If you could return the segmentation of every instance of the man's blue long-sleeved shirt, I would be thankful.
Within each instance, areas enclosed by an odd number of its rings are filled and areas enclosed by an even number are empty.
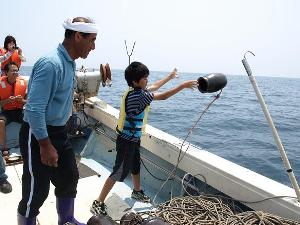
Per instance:
[[[47,129],[46,125],[57,126],[61,126],[65,125],[70,116],[72,111],[73,93],[74,89],[73,86],[76,66],[75,64],[62,44],[60,44],[54,51],[38,60],[34,66],[28,84],[28,90],[27,101],[24,112],[24,121],[28,122],[33,133],[37,140],[38,140],[48,137]]]

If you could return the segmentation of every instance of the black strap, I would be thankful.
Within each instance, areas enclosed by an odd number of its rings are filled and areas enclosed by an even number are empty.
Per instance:
[[[142,129],[143,128],[129,127],[125,127],[124,125],[123,130],[137,131],[141,131]]]
[[[138,121],[141,122],[144,120],[142,119],[136,118],[132,118],[126,117],[126,120],[130,123],[134,121]]]

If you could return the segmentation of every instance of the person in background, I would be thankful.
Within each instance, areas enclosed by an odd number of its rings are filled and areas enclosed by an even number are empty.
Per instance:
[[[2,110],[0,114],[0,143],[2,151],[2,156],[6,159],[9,155],[8,149],[6,145],[6,126],[11,122],[23,123],[23,107],[26,102],[27,81],[19,77],[19,69],[16,63],[12,61],[5,65],[5,76],[0,77],[0,103]]]
[[[139,149],[140,145],[140,139],[147,120],[147,114],[149,110],[150,103],[154,100],[165,100],[182,90],[186,88],[190,88],[197,87],[197,80],[192,80],[184,82],[178,86],[162,93],[153,93],[151,92],[157,90],[169,80],[176,75],[176,69],[167,77],[164,79],[159,81],[147,88],[149,72],[148,68],[143,64],[139,62],[133,62],[125,69],[125,78],[129,87],[129,88],[124,94],[122,98],[119,118],[116,130],[118,134],[116,142],[116,149],[117,153],[114,167],[112,172],[105,183],[98,198],[94,200],[91,207],[91,212],[95,215],[100,214],[107,215],[106,206],[104,202],[106,197],[117,181],[123,182],[127,175],[131,172],[133,187],[131,198],[144,202],[150,202],[150,199],[141,188],[140,179],[140,153]]]
[[[7,180],[8,177],[5,172],[5,163],[3,158],[1,154],[0,156],[0,192],[4,193],[7,194],[5,193],[10,193],[12,190],[12,186]]]
[[[26,61],[26,59],[22,54],[22,49],[18,47],[17,48],[16,40],[14,37],[9,35],[8,37],[7,35],[4,41],[4,47],[2,48],[0,48],[0,57],[1,69],[2,75],[5,71],[5,69],[4,69],[7,64],[12,61],[15,62],[19,69],[21,65],[21,63]]]
[[[20,149],[23,160],[22,191],[22,198],[18,206],[18,225],[35,225],[37,216],[40,208],[48,196],[50,185],[50,181],[55,187],[56,203],[56,207],[58,215],[58,225],[64,224],[68,222],[83,225],[74,218],[74,202],[77,191],[77,186],[79,175],[74,152],[68,139],[66,129],[66,124],[72,112],[74,85],[76,67],[75,60],[79,58],[87,58],[90,51],[95,49],[95,43],[98,30],[96,25],[90,18],[80,17],[66,20],[63,24],[65,31],[63,42],[52,52],[41,58],[34,64],[28,84],[28,98],[24,112],[24,121],[21,126],[19,137]]]

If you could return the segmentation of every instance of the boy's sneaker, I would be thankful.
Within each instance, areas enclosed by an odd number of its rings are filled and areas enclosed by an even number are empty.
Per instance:
[[[106,208],[107,210],[107,205],[106,207],[105,203],[97,201],[98,200],[94,200],[90,209],[90,212],[95,215],[107,215]]]
[[[1,192],[6,194],[11,192],[12,190],[12,185],[6,180],[0,183],[0,192]],[[2,160],[1,158],[0,160]]]
[[[151,199],[145,194],[143,190],[138,191],[134,190],[133,191],[131,195],[131,199],[132,198],[145,203],[150,203],[151,201]]]

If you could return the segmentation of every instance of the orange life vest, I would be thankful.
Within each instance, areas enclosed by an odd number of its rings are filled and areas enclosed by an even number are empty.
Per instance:
[[[0,78],[0,99],[3,100],[7,99],[11,96],[16,96],[21,95],[24,99],[26,92],[27,84],[26,80],[23,79],[18,77],[13,85],[10,85],[8,82],[7,76],[4,76]],[[14,102],[8,103],[2,106],[3,109],[6,110],[22,109],[24,104],[16,101],[12,101]]]
[[[8,59],[1,63],[1,70],[4,70],[5,65],[12,61],[16,63],[19,69],[21,65],[21,61],[22,62],[18,52],[16,49]],[[0,49],[0,55],[4,55],[8,52],[5,49],[1,48]]]

